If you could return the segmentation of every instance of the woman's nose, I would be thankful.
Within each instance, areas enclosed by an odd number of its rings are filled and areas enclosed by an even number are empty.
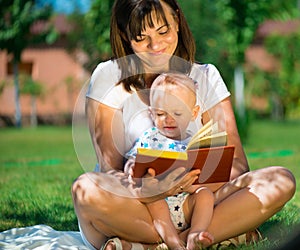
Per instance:
[[[153,37],[149,37],[149,44],[148,46],[153,50],[158,50],[160,49],[161,39],[157,36],[151,36]]]

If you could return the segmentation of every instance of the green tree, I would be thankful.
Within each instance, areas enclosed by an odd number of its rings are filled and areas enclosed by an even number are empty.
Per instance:
[[[268,16],[269,1],[264,0],[260,1],[245,1],[225,0],[218,3],[219,12],[223,21],[226,25],[226,36],[224,36],[224,41],[227,47],[228,55],[228,61],[234,69],[234,80],[235,108],[239,119],[243,121],[245,118],[244,76],[243,65],[245,61],[245,52],[251,43],[258,27]]]
[[[228,51],[226,43],[224,39],[227,35],[226,23],[224,22],[220,13],[219,1],[203,0],[178,0],[181,7],[188,22],[196,43],[196,60],[201,63],[211,63],[217,66],[229,89],[231,89],[232,75],[232,66],[228,62]]]
[[[265,0],[257,1],[247,1],[225,0],[217,2],[220,19],[225,25],[226,29],[224,33],[223,40],[228,53],[228,63],[234,68],[234,91],[236,116],[240,132],[243,133],[247,130],[247,118],[245,104],[244,88],[245,84],[244,75],[244,70],[243,66],[245,61],[245,52],[252,42],[255,34],[259,25],[268,19],[282,19],[287,18],[287,16],[297,15],[297,0],[275,1],[269,1]]]
[[[264,20],[272,18],[275,19],[285,19],[291,16],[296,16],[298,12],[297,9],[297,0],[273,1],[261,0],[263,1],[227,0],[214,1],[206,0],[178,0],[179,4],[181,5],[196,40],[197,50],[196,59],[201,62],[216,64],[225,80],[229,88],[234,89],[236,117],[241,134],[245,133],[244,138],[247,134],[247,118],[245,105],[244,88],[245,83],[243,66],[245,61],[244,55],[246,50],[252,42],[256,31],[258,27]],[[232,88],[231,83],[232,80],[234,84]]]
[[[221,61],[223,50],[222,34],[225,29],[224,24],[219,18],[217,6],[215,2],[210,0],[178,0],[178,2],[182,8],[184,14],[188,22],[193,35],[196,42],[196,60],[200,62],[207,63],[209,62],[222,65]]]
[[[268,37],[265,41],[265,45],[269,53],[271,53],[280,63],[280,69],[274,72],[270,72],[269,75],[274,80],[270,83],[271,89],[271,94],[274,100],[273,105],[274,110],[280,110],[284,111],[280,113],[274,118],[279,119],[284,119],[286,112],[289,113],[300,106],[300,99],[299,95],[300,91],[300,57],[299,59],[300,51],[300,32],[296,32],[288,35],[281,36],[283,35],[274,34]],[[272,113],[276,116],[276,111]]]
[[[31,99],[31,111],[30,122],[32,127],[36,127],[37,125],[37,116],[36,99],[37,97],[42,96],[42,95],[44,91],[43,84],[37,81],[34,81],[30,75],[22,75],[21,77],[20,75],[20,80],[21,84],[20,93],[30,95]]]
[[[0,49],[6,50],[13,58],[13,68],[15,91],[15,107],[16,111],[15,115],[17,127],[21,127],[21,112],[19,100],[19,96],[20,92],[19,87],[19,65],[21,58],[22,51],[30,44],[37,42],[44,41],[52,42],[54,37],[51,29],[50,28],[38,34],[33,35],[30,31],[31,27],[36,21],[43,20],[47,20],[51,17],[52,10],[49,6],[38,9],[35,4],[35,0],[0,0]]]
[[[89,58],[88,63],[85,65],[88,70],[93,70],[98,63],[102,60],[108,59],[111,55],[110,40],[110,23],[111,11],[113,4],[114,0],[94,0],[91,5],[90,9],[87,13],[83,15],[77,11],[70,15],[70,19],[73,23],[75,27],[74,31],[69,35],[69,40],[72,48],[80,48],[85,51]]]
[[[70,116],[73,111],[73,100],[74,96],[79,89],[80,84],[79,83],[72,75],[68,76],[64,79],[64,83],[67,89],[68,101],[69,110]]]

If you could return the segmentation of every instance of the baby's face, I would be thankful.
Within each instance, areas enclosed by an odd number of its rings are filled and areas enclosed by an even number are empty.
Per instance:
[[[177,140],[181,140],[186,138],[186,130],[189,124],[193,117],[193,113],[194,103],[193,99],[188,91],[182,91],[182,88],[177,86],[170,91],[168,90],[156,90],[152,98],[152,104],[151,111],[153,119],[155,125],[162,134],[169,138]]]

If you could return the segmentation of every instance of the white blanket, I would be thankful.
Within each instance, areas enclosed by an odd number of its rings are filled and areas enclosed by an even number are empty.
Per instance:
[[[19,228],[14,228],[6,231],[0,232],[0,250],[23,250],[27,249],[42,250],[88,250],[88,249],[84,244],[81,238],[80,232],[70,231],[57,231],[50,227],[46,225],[35,225],[35,226]]]

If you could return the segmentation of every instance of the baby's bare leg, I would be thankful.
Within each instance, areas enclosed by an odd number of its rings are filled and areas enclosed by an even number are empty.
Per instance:
[[[187,249],[191,249],[190,250],[198,248],[201,246],[206,247],[212,244],[214,239],[212,235],[207,231],[208,226],[210,225],[213,213],[214,201],[214,195],[209,189],[205,188],[199,188],[196,192],[188,197],[184,206],[185,213],[187,221],[190,221],[191,227],[189,233],[187,237]]]
[[[282,208],[293,196],[295,192],[295,179],[292,174],[288,169],[281,167],[269,167],[249,172],[239,177],[225,185],[215,193],[215,206],[212,219],[207,231],[211,233],[214,237],[214,243],[217,243],[253,230],[259,226]],[[180,234],[181,239],[185,241],[190,230],[188,229]]]

